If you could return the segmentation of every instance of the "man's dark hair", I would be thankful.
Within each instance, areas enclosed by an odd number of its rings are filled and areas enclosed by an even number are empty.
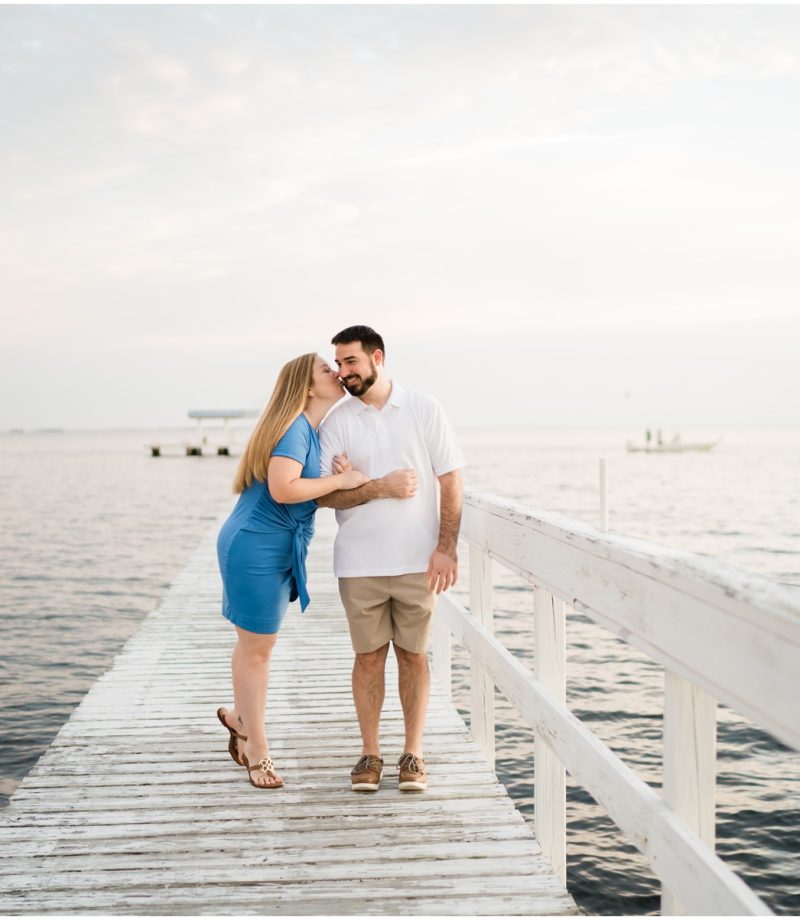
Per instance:
[[[380,349],[385,359],[385,348],[383,339],[375,330],[370,327],[363,325],[355,325],[344,329],[334,336],[331,341],[333,345],[354,343],[359,342],[366,353],[369,354],[375,350]]]

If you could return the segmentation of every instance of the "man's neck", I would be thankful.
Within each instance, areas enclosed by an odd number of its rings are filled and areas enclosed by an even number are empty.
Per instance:
[[[392,390],[392,380],[380,374],[376,381],[367,391],[363,396],[358,397],[364,404],[375,407],[378,411],[382,409],[388,400]]]

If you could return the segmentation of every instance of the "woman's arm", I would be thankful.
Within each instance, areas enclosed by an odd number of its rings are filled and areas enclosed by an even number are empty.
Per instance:
[[[368,477],[355,470],[318,478],[302,478],[302,464],[287,457],[271,457],[268,467],[268,486],[271,497],[277,502],[284,504],[291,504],[309,501],[339,490],[349,490],[368,482]]]

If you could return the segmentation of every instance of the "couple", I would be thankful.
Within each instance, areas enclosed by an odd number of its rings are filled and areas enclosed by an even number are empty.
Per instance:
[[[385,342],[368,326],[351,326],[334,336],[337,370],[312,352],[283,366],[271,398],[244,451],[233,486],[240,498],[218,536],[217,551],[223,583],[223,613],[236,628],[237,640],[232,657],[234,709],[219,708],[217,716],[229,732],[229,754],[247,769],[252,786],[277,789],[284,784],[270,757],[264,722],[271,655],[288,602],[299,598],[303,611],[308,604],[305,561],[317,506],[335,508],[339,527],[334,547],[334,567],[355,653],[352,687],[362,738],[362,753],[351,773],[351,789],[361,792],[378,790],[383,766],[379,736],[386,659],[390,642],[394,643],[405,728],[405,748],[397,764],[401,791],[424,791],[427,781],[422,742],[429,691],[427,647],[436,594],[456,583],[457,572],[456,546],[461,517],[463,457],[440,405],[430,396],[402,388],[385,375]],[[340,401],[346,388],[352,398]]]

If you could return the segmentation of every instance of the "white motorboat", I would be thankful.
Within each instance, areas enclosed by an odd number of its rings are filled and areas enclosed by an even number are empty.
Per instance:
[[[675,435],[671,440],[646,444],[636,443],[629,440],[626,444],[626,451],[631,452],[660,453],[669,453],[695,451],[710,451],[719,441],[719,439],[711,442],[685,442],[681,440],[679,435]]]

